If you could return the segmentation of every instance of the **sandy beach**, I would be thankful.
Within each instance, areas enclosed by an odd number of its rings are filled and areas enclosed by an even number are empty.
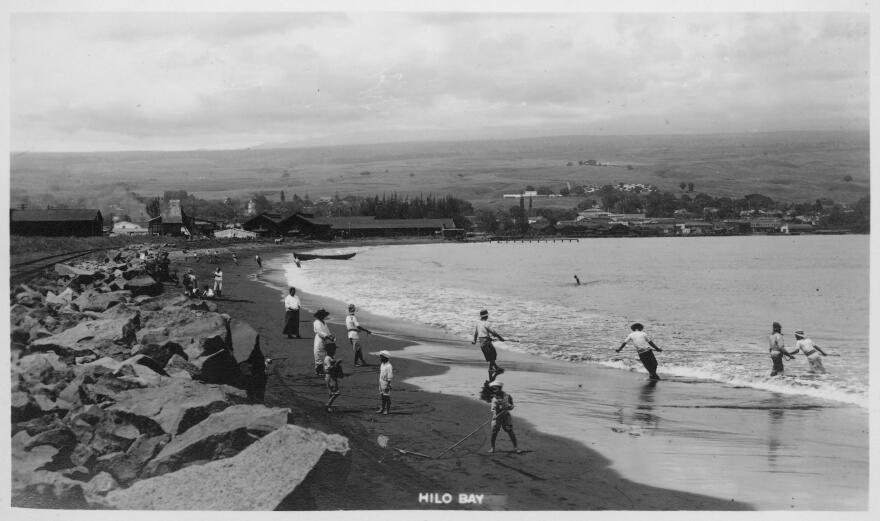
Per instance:
[[[303,313],[301,326],[302,340],[290,340],[281,334],[283,314],[282,292],[256,280],[271,280],[273,263],[264,252],[264,272],[257,276],[252,254],[240,250],[241,266],[224,263],[224,300],[217,301],[223,311],[250,324],[261,333],[264,353],[274,359],[265,399],[268,405],[293,408],[296,424],[346,435],[354,448],[352,468],[346,481],[319,498],[316,510],[402,510],[444,508],[508,509],[513,510],[719,510],[746,509],[750,506],[735,501],[641,485],[624,479],[608,467],[609,461],[600,454],[564,438],[539,433],[533,426],[514,416],[517,433],[526,452],[522,455],[511,454],[502,433],[499,440],[500,453],[493,456],[484,453],[488,448],[488,428],[439,460],[398,453],[394,447],[434,456],[454,444],[489,418],[487,403],[443,393],[426,392],[405,381],[410,378],[436,376],[448,372],[446,367],[395,356],[411,342],[372,335],[366,339],[368,353],[384,349],[391,350],[396,377],[392,401],[392,414],[385,416],[375,414],[378,404],[378,365],[353,368],[351,350],[341,350],[348,376],[341,381],[343,395],[335,402],[339,409],[331,415],[324,410],[326,395],[323,379],[313,376],[311,313]],[[336,311],[327,321],[337,338],[346,338],[340,321],[345,317]],[[482,504],[460,504],[459,494],[483,495]],[[213,267],[205,262],[194,266],[200,280],[206,280]],[[304,307],[313,312],[319,305],[334,308],[304,294]],[[385,448],[378,445],[379,436],[389,439]],[[443,494],[450,494],[454,501],[445,504]]]
[[[273,359],[266,404],[293,408],[296,423],[347,436],[353,445],[353,466],[346,480],[320,496],[316,510],[508,509],[518,510],[867,510],[867,415],[847,414],[809,398],[791,399],[752,389],[732,389],[706,382],[664,381],[654,386],[640,374],[602,368],[578,366],[505,351],[500,352],[506,390],[515,396],[514,425],[524,454],[514,454],[505,433],[498,434],[498,453],[489,456],[489,427],[476,428],[489,418],[489,405],[478,398],[481,385],[486,378],[485,364],[474,346],[416,326],[358,314],[364,326],[381,333],[365,337],[365,353],[390,350],[395,373],[391,416],[378,416],[378,358],[366,354],[370,367],[352,367],[353,355],[345,340],[343,303],[306,294],[300,329],[303,339],[291,340],[282,335],[284,275],[280,268],[287,257],[264,251],[263,271],[259,274],[251,251],[239,250],[240,267],[224,262],[224,298],[217,301],[221,310],[259,330],[265,354]],[[332,313],[328,321],[340,344],[346,375],[334,414],[324,411],[326,396],[323,379],[313,376],[311,313],[322,306]],[[820,468],[836,476],[821,495],[809,491]],[[213,265],[194,265],[200,280],[207,281]],[[477,433],[439,459],[435,457],[476,429]],[[785,491],[772,490],[765,483],[785,479]]]

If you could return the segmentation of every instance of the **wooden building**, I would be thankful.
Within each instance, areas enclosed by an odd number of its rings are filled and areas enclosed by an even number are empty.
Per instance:
[[[20,210],[12,209],[10,213],[10,233],[14,235],[37,236],[101,236],[103,232],[103,218],[101,212],[95,209],[58,209],[36,210]]]
[[[193,223],[191,218],[183,211],[179,200],[169,200],[167,206],[159,216],[149,220],[148,225],[151,234],[156,235],[185,236],[191,236],[193,233]]]
[[[242,223],[242,229],[255,233],[261,237],[267,237],[282,236],[286,234],[289,228],[280,214],[269,212],[263,212]]]

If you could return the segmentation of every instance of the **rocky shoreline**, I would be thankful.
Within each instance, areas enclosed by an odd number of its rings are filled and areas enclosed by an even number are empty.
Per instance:
[[[245,322],[219,312],[216,303],[183,296],[169,279],[168,266],[178,253],[169,253],[161,247],[132,246],[72,265],[56,264],[54,273],[11,288],[11,362],[12,506],[30,508],[177,510],[265,510],[310,508],[314,503],[313,492],[330,473],[336,478],[345,475],[351,463],[348,438],[294,425],[291,409],[260,404],[267,377],[258,333]]]

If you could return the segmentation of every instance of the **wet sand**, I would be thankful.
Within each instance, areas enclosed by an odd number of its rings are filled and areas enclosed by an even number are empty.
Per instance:
[[[499,433],[497,454],[488,455],[489,429],[477,427],[489,418],[488,405],[477,397],[486,375],[485,365],[476,347],[407,325],[358,314],[365,327],[390,334],[365,336],[365,352],[392,351],[395,379],[391,416],[378,416],[378,366],[352,368],[352,353],[345,340],[343,303],[303,294],[302,340],[290,340],[282,335],[284,275],[266,251],[262,275],[257,275],[252,253],[240,251],[241,266],[224,263],[224,300],[218,301],[223,311],[254,326],[262,335],[264,351],[277,362],[273,363],[266,400],[269,405],[292,407],[296,423],[348,436],[353,446],[353,468],[335,490],[322,491],[316,510],[432,509],[591,510],[858,510],[867,508],[867,414],[753,390],[729,389],[703,382],[665,381],[653,386],[640,374],[553,361],[500,351],[506,389],[515,396],[514,424],[524,455],[513,454],[505,433]],[[313,376],[311,313],[320,306],[332,312],[328,321],[339,340],[346,374],[335,413],[323,411],[326,394],[322,379]],[[476,434],[439,459],[399,453],[395,448],[436,456],[476,429]],[[203,263],[196,268],[204,281],[213,267]],[[784,491],[771,491],[766,483],[784,480]],[[461,504],[459,494],[472,501],[480,497],[481,504]],[[370,364],[378,364],[377,358],[366,355]],[[386,447],[380,446],[380,436],[387,438]]]

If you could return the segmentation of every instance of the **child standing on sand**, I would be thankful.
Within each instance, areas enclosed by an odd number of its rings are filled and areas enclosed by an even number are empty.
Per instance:
[[[661,352],[663,351],[654,344],[652,339],[643,331],[644,327],[641,323],[634,323],[631,327],[632,331],[623,342],[620,347],[615,350],[619,353],[628,343],[632,343],[637,350],[640,359],[647,370],[652,380],[661,380],[656,372],[658,364],[656,359],[651,349]]]
[[[493,380],[489,385],[494,393],[491,400],[490,411],[492,415],[492,424],[491,445],[488,453],[494,453],[496,441],[499,430],[503,429],[508,435],[514,447],[514,451],[518,454],[522,452],[518,448],[517,440],[513,428],[510,412],[514,407],[512,396],[503,391],[503,383],[497,380]]]
[[[388,415],[390,411],[390,399],[391,385],[393,377],[393,368],[390,362],[390,355],[387,350],[382,350],[379,354],[380,359],[379,382],[379,387],[381,403],[381,408],[376,412],[384,415]]]
[[[326,405],[327,412],[333,412],[332,406],[334,402],[340,394],[339,383],[339,379],[343,377],[343,373],[341,365],[342,360],[336,360],[334,357],[336,350],[335,344],[331,344],[326,347],[326,355],[323,362],[325,377],[325,383],[328,390],[328,401]]]
[[[818,345],[814,344],[812,340],[806,336],[803,330],[795,331],[796,345],[795,350],[789,354],[796,354],[799,350],[806,356],[810,364],[810,372],[826,374],[821,357],[828,355]]]

